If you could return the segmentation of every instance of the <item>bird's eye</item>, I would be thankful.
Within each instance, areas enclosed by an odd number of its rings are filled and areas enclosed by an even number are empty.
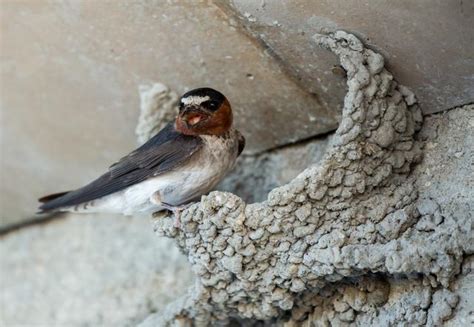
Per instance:
[[[218,109],[219,105],[220,104],[216,101],[211,100],[211,101],[208,102],[208,105],[209,109],[213,110],[213,111]]]

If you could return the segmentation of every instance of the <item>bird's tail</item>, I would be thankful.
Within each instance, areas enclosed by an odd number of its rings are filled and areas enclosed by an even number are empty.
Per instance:
[[[38,199],[39,202],[44,203],[48,202],[52,200],[63,196],[68,193],[70,192],[68,191],[66,192],[61,192],[48,195],[42,197]]]
[[[44,213],[54,208],[50,207],[48,204],[48,202],[60,198],[70,192],[69,191],[65,192],[61,192],[48,195],[42,197],[37,200],[42,203],[44,204],[39,207],[40,211],[40,212],[37,213]]]

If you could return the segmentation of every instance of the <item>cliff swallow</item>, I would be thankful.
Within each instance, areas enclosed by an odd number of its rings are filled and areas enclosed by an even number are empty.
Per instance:
[[[56,211],[65,211],[87,213],[105,212],[129,215],[144,213],[153,213],[165,210],[172,210],[179,220],[179,211],[187,204],[212,190],[233,166],[245,145],[245,140],[241,133],[232,127],[233,116],[230,104],[224,95],[212,88],[199,88],[185,93],[180,100],[179,112],[174,122],[169,124],[143,145],[111,166],[107,172],[87,185],[74,191],[53,194],[38,199],[43,203],[39,208],[41,213]]]

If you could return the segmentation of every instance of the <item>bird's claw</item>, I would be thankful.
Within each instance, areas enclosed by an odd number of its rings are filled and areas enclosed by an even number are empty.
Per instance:
[[[166,203],[162,203],[162,206],[166,209],[170,211],[174,214],[174,220],[173,227],[178,228],[182,227],[181,226],[181,222],[180,219],[182,211],[183,211],[188,208],[191,204],[191,203],[178,206],[173,206]]]

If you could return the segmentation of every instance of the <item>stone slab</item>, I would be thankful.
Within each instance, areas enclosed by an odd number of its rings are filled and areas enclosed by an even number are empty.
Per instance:
[[[238,0],[217,0],[218,4],[244,26],[251,35],[259,40],[263,47],[277,59],[285,70],[291,74],[303,89],[313,93],[327,106],[335,108],[341,105],[345,90],[342,71],[332,66],[337,62],[327,51],[318,48],[310,40],[315,33],[328,32],[342,29],[357,35],[368,45],[384,55],[388,63],[387,67],[401,84],[409,87],[416,95],[425,114],[437,112],[458,106],[474,102],[474,24],[472,18],[474,14],[474,4],[469,1],[457,1],[453,0],[441,1],[421,0],[417,1],[403,0],[398,1],[376,0],[363,2],[356,0],[315,1],[309,0],[258,1]]]

